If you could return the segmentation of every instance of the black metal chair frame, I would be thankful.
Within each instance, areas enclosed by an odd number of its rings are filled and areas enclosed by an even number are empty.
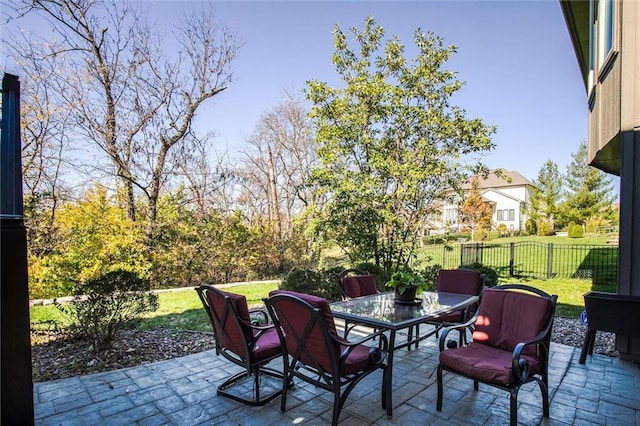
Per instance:
[[[359,382],[371,373],[379,369],[383,369],[383,382],[381,391],[382,407],[387,410],[387,414],[390,418],[392,414],[392,407],[388,403],[391,392],[387,366],[384,362],[388,352],[388,341],[385,335],[379,331],[353,342],[337,338],[330,333],[326,320],[321,310],[313,306],[306,301],[293,295],[285,294],[272,295],[264,301],[277,328],[281,341],[283,364],[287,382],[283,380],[281,407],[282,412],[286,411],[287,387],[285,383],[292,382],[294,377],[333,393],[334,397],[332,419],[332,425],[337,425],[340,413],[350,393]],[[350,354],[356,347],[376,338],[380,339],[378,345],[371,347],[371,353],[378,353],[381,357],[368,369],[349,375],[342,374],[343,364]],[[304,364],[301,360],[301,355],[305,350],[307,341],[313,329],[316,325],[320,327],[331,362],[331,371],[326,371],[318,363],[310,364]],[[305,327],[302,335],[297,335],[287,324],[287,320],[281,313],[278,303],[284,299],[300,305],[310,312],[310,318]],[[288,353],[286,339],[294,339],[297,348],[295,353]],[[335,348],[340,346],[346,347],[342,353],[338,353]]]
[[[510,392],[510,426],[517,426],[517,398],[520,387],[524,384],[534,381],[538,384],[542,395],[543,409],[543,416],[548,419],[549,413],[548,370],[551,335],[557,301],[557,295],[551,295],[536,288],[520,284],[506,284],[493,287],[494,289],[523,291],[532,293],[550,300],[552,306],[550,314],[546,324],[542,331],[534,338],[526,342],[521,342],[516,345],[512,353],[512,370],[515,380],[513,385],[505,386],[473,379],[473,386],[476,392],[479,388],[479,382]],[[541,354],[540,358],[543,363],[541,376],[530,374],[528,361],[521,357],[523,349],[530,345],[536,345]],[[440,352],[457,347],[456,341],[447,341],[449,332],[463,328],[472,327],[478,317],[478,311],[473,318],[462,324],[446,328],[442,332],[439,342]],[[466,377],[468,377],[439,363],[437,370],[437,411],[441,411],[443,396],[443,370]]]
[[[220,355],[237,365],[244,368],[244,370],[228,378],[217,387],[217,394],[224,397],[253,406],[262,406],[282,394],[281,389],[266,395],[260,395],[260,376],[264,375],[280,379],[284,378],[283,373],[264,366],[270,362],[282,356],[281,353],[259,360],[254,359],[252,355],[256,344],[261,335],[275,327],[273,324],[269,324],[268,314],[264,310],[253,309],[249,310],[250,315],[260,316],[267,325],[256,325],[257,320],[251,323],[241,320],[231,300],[225,293],[210,285],[204,284],[195,288],[211,322],[214,334],[216,355]],[[254,331],[254,338],[244,341],[244,353],[249,354],[246,358],[230,350],[222,345],[223,339],[218,334],[216,323],[220,325],[220,330],[225,330],[229,321],[240,333],[244,326]],[[229,391],[233,385],[253,375],[253,398],[249,399],[235,394]],[[224,308],[222,314],[218,317],[210,305],[206,293],[211,292],[224,299]]]

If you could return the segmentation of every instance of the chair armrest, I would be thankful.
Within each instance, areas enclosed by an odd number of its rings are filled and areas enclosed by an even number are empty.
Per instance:
[[[368,335],[356,341],[348,341],[344,339],[333,339],[338,343],[346,347],[344,351],[340,354],[339,361],[341,365],[353,350],[357,347],[361,345],[376,338],[379,338],[377,347],[372,347],[373,351],[370,351],[370,357],[375,364],[380,364],[387,358],[389,344],[386,336],[383,331],[378,331]]]
[[[446,341],[448,334],[452,331],[458,331],[462,332],[462,330],[466,329],[470,329],[474,326],[479,314],[477,309],[473,316],[469,320],[464,323],[459,324],[443,328],[439,340],[439,348],[440,352],[444,351],[446,347]]]
[[[271,324],[270,318],[268,314],[264,309],[258,308],[249,309],[249,314],[251,322],[251,325],[255,325],[258,326],[264,324]],[[257,317],[257,320],[253,319]]]
[[[543,359],[547,359],[549,352],[545,342],[545,338],[548,332],[546,327],[540,334],[530,341],[518,343],[514,349],[512,357],[512,371],[517,380],[523,382],[527,380],[529,376],[529,362],[525,358],[521,358],[522,352],[526,346],[537,345],[543,353],[542,354]]]

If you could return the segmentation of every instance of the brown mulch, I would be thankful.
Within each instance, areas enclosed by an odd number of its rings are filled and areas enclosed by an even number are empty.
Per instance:
[[[32,369],[34,382],[39,382],[124,368],[183,356],[215,348],[213,333],[181,331],[164,329],[144,330],[119,330],[113,343],[113,349],[95,353],[90,342],[71,336],[51,332],[32,334]]]
[[[212,333],[156,329],[154,330],[122,330],[116,336],[112,349],[95,354],[89,342],[52,331],[32,333],[32,362],[34,382],[39,382],[124,368],[183,356],[215,348]],[[581,348],[584,336],[585,329],[577,319],[556,317],[552,338],[554,342]],[[613,334],[598,332],[593,352],[618,357],[615,347]]]

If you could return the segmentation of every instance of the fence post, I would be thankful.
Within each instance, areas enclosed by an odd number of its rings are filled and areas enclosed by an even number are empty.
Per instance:
[[[442,262],[441,264],[443,269],[445,268],[446,254],[446,246],[444,243],[442,246]]]
[[[515,242],[511,242],[510,245],[510,249],[509,268],[509,276],[512,277],[514,276],[514,269],[515,249]]]
[[[553,243],[549,243],[548,245],[547,264],[547,278],[551,278],[553,274]]]

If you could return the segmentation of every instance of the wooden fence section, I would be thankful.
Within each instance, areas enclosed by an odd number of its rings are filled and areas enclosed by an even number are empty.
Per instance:
[[[474,263],[479,263],[494,268],[501,277],[522,277],[545,278],[559,277],[580,278],[592,278],[595,284],[615,284],[617,276],[618,247],[611,245],[574,245],[533,242],[517,242],[501,244],[483,243],[458,243],[452,246],[440,245],[422,246],[415,262],[415,266],[422,267],[429,265],[438,264],[445,268],[453,268]]]

